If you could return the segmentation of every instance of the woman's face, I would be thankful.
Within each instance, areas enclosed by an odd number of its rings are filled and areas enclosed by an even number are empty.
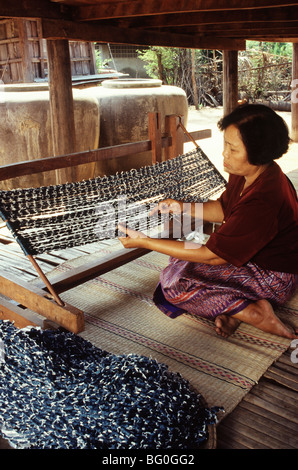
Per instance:
[[[224,170],[229,173],[241,176],[250,176],[256,171],[258,167],[249,163],[246,149],[242,140],[241,135],[237,127],[233,125],[229,125],[225,130],[224,135],[224,147],[223,154],[224,160],[223,164],[224,166]]]

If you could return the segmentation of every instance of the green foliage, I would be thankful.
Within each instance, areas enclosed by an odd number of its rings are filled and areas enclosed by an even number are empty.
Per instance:
[[[104,68],[104,67],[108,65],[109,62],[111,62],[111,59],[107,59],[103,60],[101,56],[101,51],[97,49],[95,49],[95,53],[96,61],[97,72],[98,72]]]
[[[278,93],[290,90],[291,76],[292,49],[292,43],[259,42],[255,41],[247,41],[247,50],[239,52],[238,57],[238,62],[239,76],[238,83],[239,91],[244,93],[247,98],[251,101],[258,99],[266,99],[271,96],[274,96],[271,92],[275,92],[275,100],[277,99]]]
[[[259,52],[265,52],[270,53],[277,56],[284,56],[290,59],[292,58],[292,43],[282,42],[276,43],[278,42],[265,42],[251,41],[247,41],[247,51],[255,50],[259,50]]]
[[[144,68],[145,68],[147,74],[150,78],[161,79],[165,83],[171,85],[175,85],[177,81],[178,72],[182,65],[184,61],[182,56],[186,57],[185,56],[185,51],[187,50],[176,48],[162,47],[158,47],[152,46],[147,49],[138,51],[139,58],[145,62]]]
[[[161,79],[164,84],[173,85],[183,88],[187,95],[189,104],[212,105],[222,104],[222,73],[223,67],[221,51],[205,50],[195,50],[194,57],[191,50],[171,47],[158,47],[154,46],[138,51],[139,58],[145,62],[144,67],[149,77]],[[292,44],[283,42],[283,43],[247,41],[247,51],[239,51],[238,57],[239,73],[239,91],[252,101],[261,98],[266,98],[269,91],[289,90],[291,78]],[[192,72],[195,76],[195,87],[194,85]]]
[[[216,88],[217,76],[210,78],[209,67],[214,73],[214,68],[217,68],[218,55],[220,57],[219,62],[219,67],[221,68],[222,57],[220,51],[204,50],[196,50],[167,47],[154,47],[138,51],[139,58],[145,62],[144,67],[148,76],[151,78],[161,79],[164,84],[177,86],[183,88],[187,96],[189,104],[194,104],[199,105],[206,104],[206,99],[212,106],[212,96],[207,97],[207,93],[203,92],[203,88]],[[193,75],[195,72],[197,84],[194,88]],[[207,80],[209,85],[202,85]]]
[[[191,56],[191,50],[171,47],[163,47],[153,46],[143,50],[138,50],[138,57],[145,62],[144,67],[149,78],[161,79],[165,84],[176,85],[181,81],[181,75],[191,72],[192,61]],[[214,51],[208,50],[197,50],[195,52],[195,60],[196,68],[200,69],[202,67],[206,66],[210,63],[210,59],[214,59]],[[215,56],[218,56],[218,51],[216,51]]]

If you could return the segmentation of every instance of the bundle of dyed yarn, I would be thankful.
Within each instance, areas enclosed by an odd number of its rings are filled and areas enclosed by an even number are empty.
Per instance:
[[[202,396],[191,390],[189,383],[178,374],[170,372],[167,366],[147,357],[136,355],[115,355],[99,349],[79,336],[66,332],[34,328],[16,329],[9,321],[0,321],[1,360],[0,365],[0,435],[8,440],[12,447],[26,449],[175,449],[199,448],[208,437],[208,424],[215,423],[219,408],[205,408]]]

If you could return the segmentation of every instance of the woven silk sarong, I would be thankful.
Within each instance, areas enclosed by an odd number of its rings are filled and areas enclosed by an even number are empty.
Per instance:
[[[215,266],[205,264],[182,261],[171,257],[169,264],[161,273],[160,282],[154,294],[154,301],[158,308],[170,317],[174,318],[184,313],[189,313],[210,319],[214,318],[221,314],[233,315],[241,311],[252,302],[262,299],[267,299],[274,307],[284,304],[294,293],[298,280],[298,276],[294,274],[281,273],[262,269],[253,263],[249,262],[241,267],[236,267],[230,264],[226,264]]]

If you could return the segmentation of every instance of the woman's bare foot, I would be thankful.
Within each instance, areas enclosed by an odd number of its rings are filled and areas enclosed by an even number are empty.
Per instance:
[[[232,318],[239,320],[254,326],[259,329],[263,331],[290,339],[298,338],[298,329],[293,328],[289,325],[284,324],[275,314],[273,309],[270,303],[267,300],[263,299],[253,303],[249,304],[244,310],[232,316]]]
[[[216,330],[217,334],[221,336],[226,338],[233,334],[240,324],[242,322],[233,316],[229,316],[224,314],[218,316],[215,319]]]

